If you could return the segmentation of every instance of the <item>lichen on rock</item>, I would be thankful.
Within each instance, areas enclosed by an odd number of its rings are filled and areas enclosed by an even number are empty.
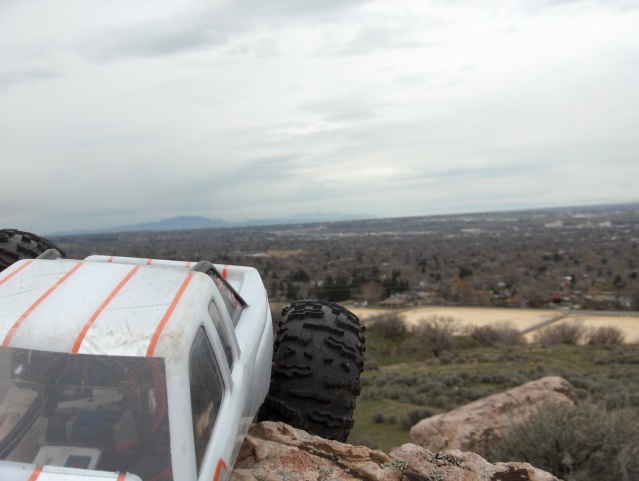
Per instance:
[[[253,426],[246,438],[230,477],[231,481],[448,481],[558,481],[555,477],[524,463],[490,463],[477,454],[454,450],[443,453],[435,453],[413,444],[406,444],[388,454],[362,446],[354,446],[317,437],[282,423],[265,421]]]

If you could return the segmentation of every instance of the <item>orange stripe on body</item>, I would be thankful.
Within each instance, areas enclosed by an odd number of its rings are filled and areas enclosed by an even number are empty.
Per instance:
[[[153,259],[148,259],[146,263],[147,265],[151,265]]]
[[[21,271],[25,268],[31,263],[33,262],[33,260],[29,260],[10,274],[1,280],[0,281],[0,285],[2,284]]]
[[[43,469],[43,466],[37,466],[32,473],[28,480],[29,481],[36,481],[38,478]]]
[[[8,346],[12,338],[16,331],[22,323],[41,303],[43,301],[76,271],[84,264],[78,263],[68,272],[61,278],[50,288],[18,318],[9,331],[4,340],[2,346]]]
[[[165,326],[180,300],[186,288],[190,282],[193,276],[193,272],[189,272],[186,277],[175,296],[172,302],[163,317],[155,331],[149,344],[146,355],[148,357],[153,356],[159,338]]]
[[[135,266],[108,296],[91,317],[84,326],[77,338],[70,353],[77,354],[86,335],[86,334],[93,323],[106,307],[123,287],[132,277],[135,273],[139,270],[140,266]]]
[[[107,260],[107,262],[111,263],[112,261],[113,263],[114,257],[115,256],[109,256]]]
[[[228,265],[225,264],[223,267],[222,277],[225,279],[227,278],[228,269]]]
[[[125,473],[119,473],[119,474],[116,481],[124,481],[126,477],[127,474]]]
[[[215,473],[214,477],[214,481],[218,481],[222,468],[226,471],[228,469],[226,464],[223,459],[219,459],[217,464]]]

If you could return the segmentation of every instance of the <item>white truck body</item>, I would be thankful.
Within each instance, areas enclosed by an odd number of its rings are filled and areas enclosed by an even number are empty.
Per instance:
[[[41,399],[43,407],[30,426],[23,429],[19,448],[0,441],[0,479],[19,481],[76,480],[159,481],[224,480],[229,474],[246,431],[268,392],[273,348],[272,322],[266,291],[258,273],[254,268],[161,260],[99,256],[91,256],[83,260],[39,259],[19,261],[0,273],[0,344],[0,418],[0,439],[18,432],[13,397],[30,409],[29,399]],[[193,364],[205,362],[194,350],[196,339],[201,339],[204,332],[221,377],[221,401],[207,404],[204,417],[193,413],[197,390],[193,392]],[[30,362],[68,366],[54,371],[65,382],[64,387],[55,387],[54,380],[33,382],[37,375],[23,376],[35,369]],[[167,457],[166,469],[152,475],[135,473],[133,457]],[[91,430],[108,432],[115,447],[98,440],[83,453],[77,439],[92,439]],[[139,406],[143,383],[150,385],[144,393],[144,421],[129,422],[131,405]],[[95,380],[112,372],[108,369],[116,369],[125,377],[109,383]],[[136,365],[136,358],[149,379],[136,379],[132,370],[122,366]],[[62,415],[60,433],[53,432],[54,416]],[[134,430],[129,423],[141,432],[124,436],[118,432]],[[100,470],[101,462],[108,457],[110,469]],[[116,459],[130,459],[120,468]],[[95,360],[111,367],[96,368]],[[107,420],[112,420],[116,428],[106,428]],[[195,444],[202,434],[204,447]],[[64,439],[59,444],[50,439]],[[149,463],[141,461],[147,471]]]

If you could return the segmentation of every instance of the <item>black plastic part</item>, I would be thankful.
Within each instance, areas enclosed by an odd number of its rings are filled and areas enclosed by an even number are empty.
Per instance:
[[[191,271],[204,273],[211,277],[220,293],[235,327],[240,320],[243,309],[248,305],[243,299],[217,269],[214,264],[208,261],[200,261],[192,267]]]
[[[284,309],[279,323],[275,346],[270,390],[260,415],[261,420],[281,421],[327,439],[345,441],[354,423],[352,416],[360,390],[360,375],[364,366],[363,354],[365,350],[364,327],[360,325],[358,317],[339,305],[323,301],[304,300],[295,302],[288,308]]]

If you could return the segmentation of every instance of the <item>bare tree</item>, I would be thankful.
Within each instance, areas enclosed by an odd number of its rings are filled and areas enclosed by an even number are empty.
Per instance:
[[[403,318],[398,313],[391,313],[372,317],[374,318],[369,319],[367,329],[369,333],[372,333],[382,338],[395,341],[396,340],[401,340],[407,333],[407,327]]]
[[[587,343],[594,346],[614,346],[622,344],[625,338],[625,333],[618,328],[611,326],[601,326],[597,328],[591,329],[586,333]]]
[[[584,337],[586,330],[582,323],[575,321],[573,322],[564,322],[547,327],[543,329],[534,336],[535,342],[544,345],[562,344],[575,345],[579,343]]]
[[[481,344],[493,346],[504,346],[508,352],[512,351],[513,347],[523,343],[523,338],[520,332],[507,324],[501,324],[503,325],[485,326],[474,326],[470,328],[470,336]]]
[[[451,317],[436,316],[432,316],[420,322],[419,322],[413,333],[413,345],[414,349],[428,351],[438,358],[444,351],[454,348],[455,344],[454,335],[459,332],[459,327],[457,321]]]

